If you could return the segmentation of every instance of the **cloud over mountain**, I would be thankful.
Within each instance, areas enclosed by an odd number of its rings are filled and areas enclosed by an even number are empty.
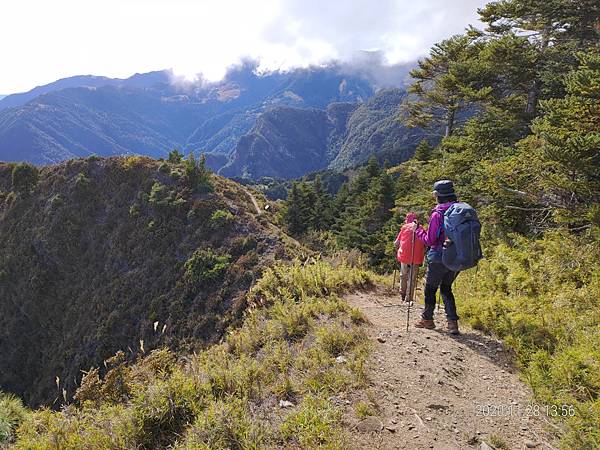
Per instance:
[[[82,2],[70,0],[25,0],[18,2],[1,2],[0,17],[7,18],[0,29],[0,40],[14,43],[3,50],[3,75],[0,84],[0,92],[8,93],[21,91],[68,76],[90,73],[122,78],[129,74],[173,67],[175,73],[189,78],[201,73],[208,79],[216,80],[224,75],[227,67],[246,58],[259,59],[263,69],[269,70],[318,64],[335,59],[350,61],[361,51],[377,51],[387,63],[409,62],[426,53],[430,45],[476,21],[475,8],[484,4],[484,0],[462,0],[458,2],[439,0],[416,2],[408,0],[353,1],[331,0],[208,0],[200,2],[189,0],[113,0]]]

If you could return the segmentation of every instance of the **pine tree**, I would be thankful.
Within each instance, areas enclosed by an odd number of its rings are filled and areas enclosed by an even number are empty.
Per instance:
[[[579,50],[586,50],[590,45],[598,47],[600,36],[600,4],[595,0],[504,0],[489,3],[479,10],[481,21],[488,24],[488,31],[496,35],[503,35],[508,33],[519,34],[526,34],[542,48],[571,41]]]
[[[580,67],[567,75],[565,84],[567,92],[566,98],[546,100],[540,104],[546,114],[534,122],[533,129],[535,136],[541,138],[544,155],[552,164],[545,179],[548,184],[547,194],[551,195],[554,203],[570,212],[575,218],[590,214],[595,217],[600,200],[600,53],[579,54]]]
[[[301,201],[300,203],[302,210],[302,214],[304,218],[306,231],[313,230],[315,229],[315,222],[314,224],[315,216],[314,210],[316,199],[316,195],[312,183],[303,181],[298,184]]]
[[[184,155],[176,149],[175,149],[170,152],[169,152],[167,161],[170,163],[178,164],[182,162],[183,158]]]
[[[479,95],[479,91],[484,84],[484,77],[478,70],[478,66],[472,63],[484,44],[473,36],[469,35],[458,35],[437,44],[433,47],[428,57],[419,61],[419,67],[411,71],[411,75],[415,81],[409,88],[409,92],[416,95],[418,100],[406,103],[406,108],[408,115],[406,119],[408,125],[425,128],[443,126],[445,130],[443,136],[448,137],[453,134],[459,114],[470,105],[470,96]]]
[[[200,160],[197,161],[192,151],[184,163],[185,174],[190,188],[200,193],[205,193],[212,192],[213,188],[211,179],[212,177],[212,173],[209,168],[206,167],[206,162],[205,155],[201,153]]]
[[[431,159],[433,151],[433,148],[426,139],[420,141],[415,150],[415,158],[420,161],[427,161]]]
[[[302,234],[307,230],[309,217],[308,217],[304,203],[304,199],[298,182],[293,182],[286,201],[284,211],[283,217],[288,229],[291,234],[298,236]]]
[[[312,225],[315,230],[321,231],[329,229],[333,223],[333,209],[332,200],[330,196],[323,187],[321,177],[317,176],[314,181],[313,187],[315,198],[314,205],[312,209]]]
[[[391,218],[394,205],[395,195],[394,184],[390,175],[383,171],[378,177],[372,179],[368,190],[364,198],[365,201],[363,206],[361,215],[365,221],[364,225],[368,232],[372,233],[382,227],[385,222]]]
[[[600,44],[600,6],[597,0],[506,0],[489,3],[479,11],[481,21],[487,24],[487,32],[494,37],[506,37],[511,40],[520,39],[525,41],[535,53],[530,65],[512,64],[516,70],[523,70],[522,74],[530,76],[525,112],[531,116],[536,116],[539,99],[559,96],[563,95],[560,75],[565,74],[577,64],[574,55],[577,49],[588,49],[591,45],[597,48]]]
[[[377,157],[373,154],[369,159],[367,165],[365,169],[366,173],[367,176],[371,178],[378,176],[380,174],[381,170]]]

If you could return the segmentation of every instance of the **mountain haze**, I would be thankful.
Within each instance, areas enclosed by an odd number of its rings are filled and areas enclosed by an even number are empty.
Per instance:
[[[142,74],[136,74],[126,79],[117,79],[100,76],[86,75],[69,77],[38,87],[26,92],[0,96],[0,110],[8,108],[21,106],[41,95],[60,90],[69,88],[82,87],[88,87],[117,86],[142,88],[149,87],[158,83],[168,83],[171,77],[170,71],[156,71]]]
[[[343,75],[337,67],[300,69],[289,72],[276,72],[259,75],[255,73],[255,66],[247,64],[230,71],[221,82],[207,84],[173,83],[168,72],[137,75],[125,80],[116,80],[99,77],[75,77],[35,89],[29,93],[10,96],[0,102],[5,106],[0,112],[0,159],[7,161],[27,161],[39,164],[47,164],[92,154],[104,156],[127,154],[142,154],[161,158],[174,148],[184,151],[204,152],[227,156],[235,148],[238,139],[252,127],[261,113],[275,107],[324,108],[331,102],[359,102],[368,99],[373,93],[372,83],[360,77]],[[222,156],[208,158],[218,168],[228,159]]]

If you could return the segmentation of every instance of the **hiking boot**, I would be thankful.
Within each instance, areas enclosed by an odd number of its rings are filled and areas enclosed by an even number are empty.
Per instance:
[[[435,324],[433,320],[420,319],[420,320],[413,325],[417,328],[431,329],[435,329]]]
[[[460,333],[459,330],[458,321],[454,320],[448,320],[447,323],[447,330],[450,334],[457,335]]]

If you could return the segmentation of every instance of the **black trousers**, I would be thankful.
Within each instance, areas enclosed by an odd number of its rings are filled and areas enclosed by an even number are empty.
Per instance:
[[[459,272],[452,271],[441,263],[429,263],[427,268],[424,293],[425,297],[425,307],[422,313],[422,318],[426,320],[432,320],[436,304],[436,294],[439,287],[441,295],[444,304],[445,312],[448,320],[459,320],[457,313],[455,299],[452,290],[452,285]]]

